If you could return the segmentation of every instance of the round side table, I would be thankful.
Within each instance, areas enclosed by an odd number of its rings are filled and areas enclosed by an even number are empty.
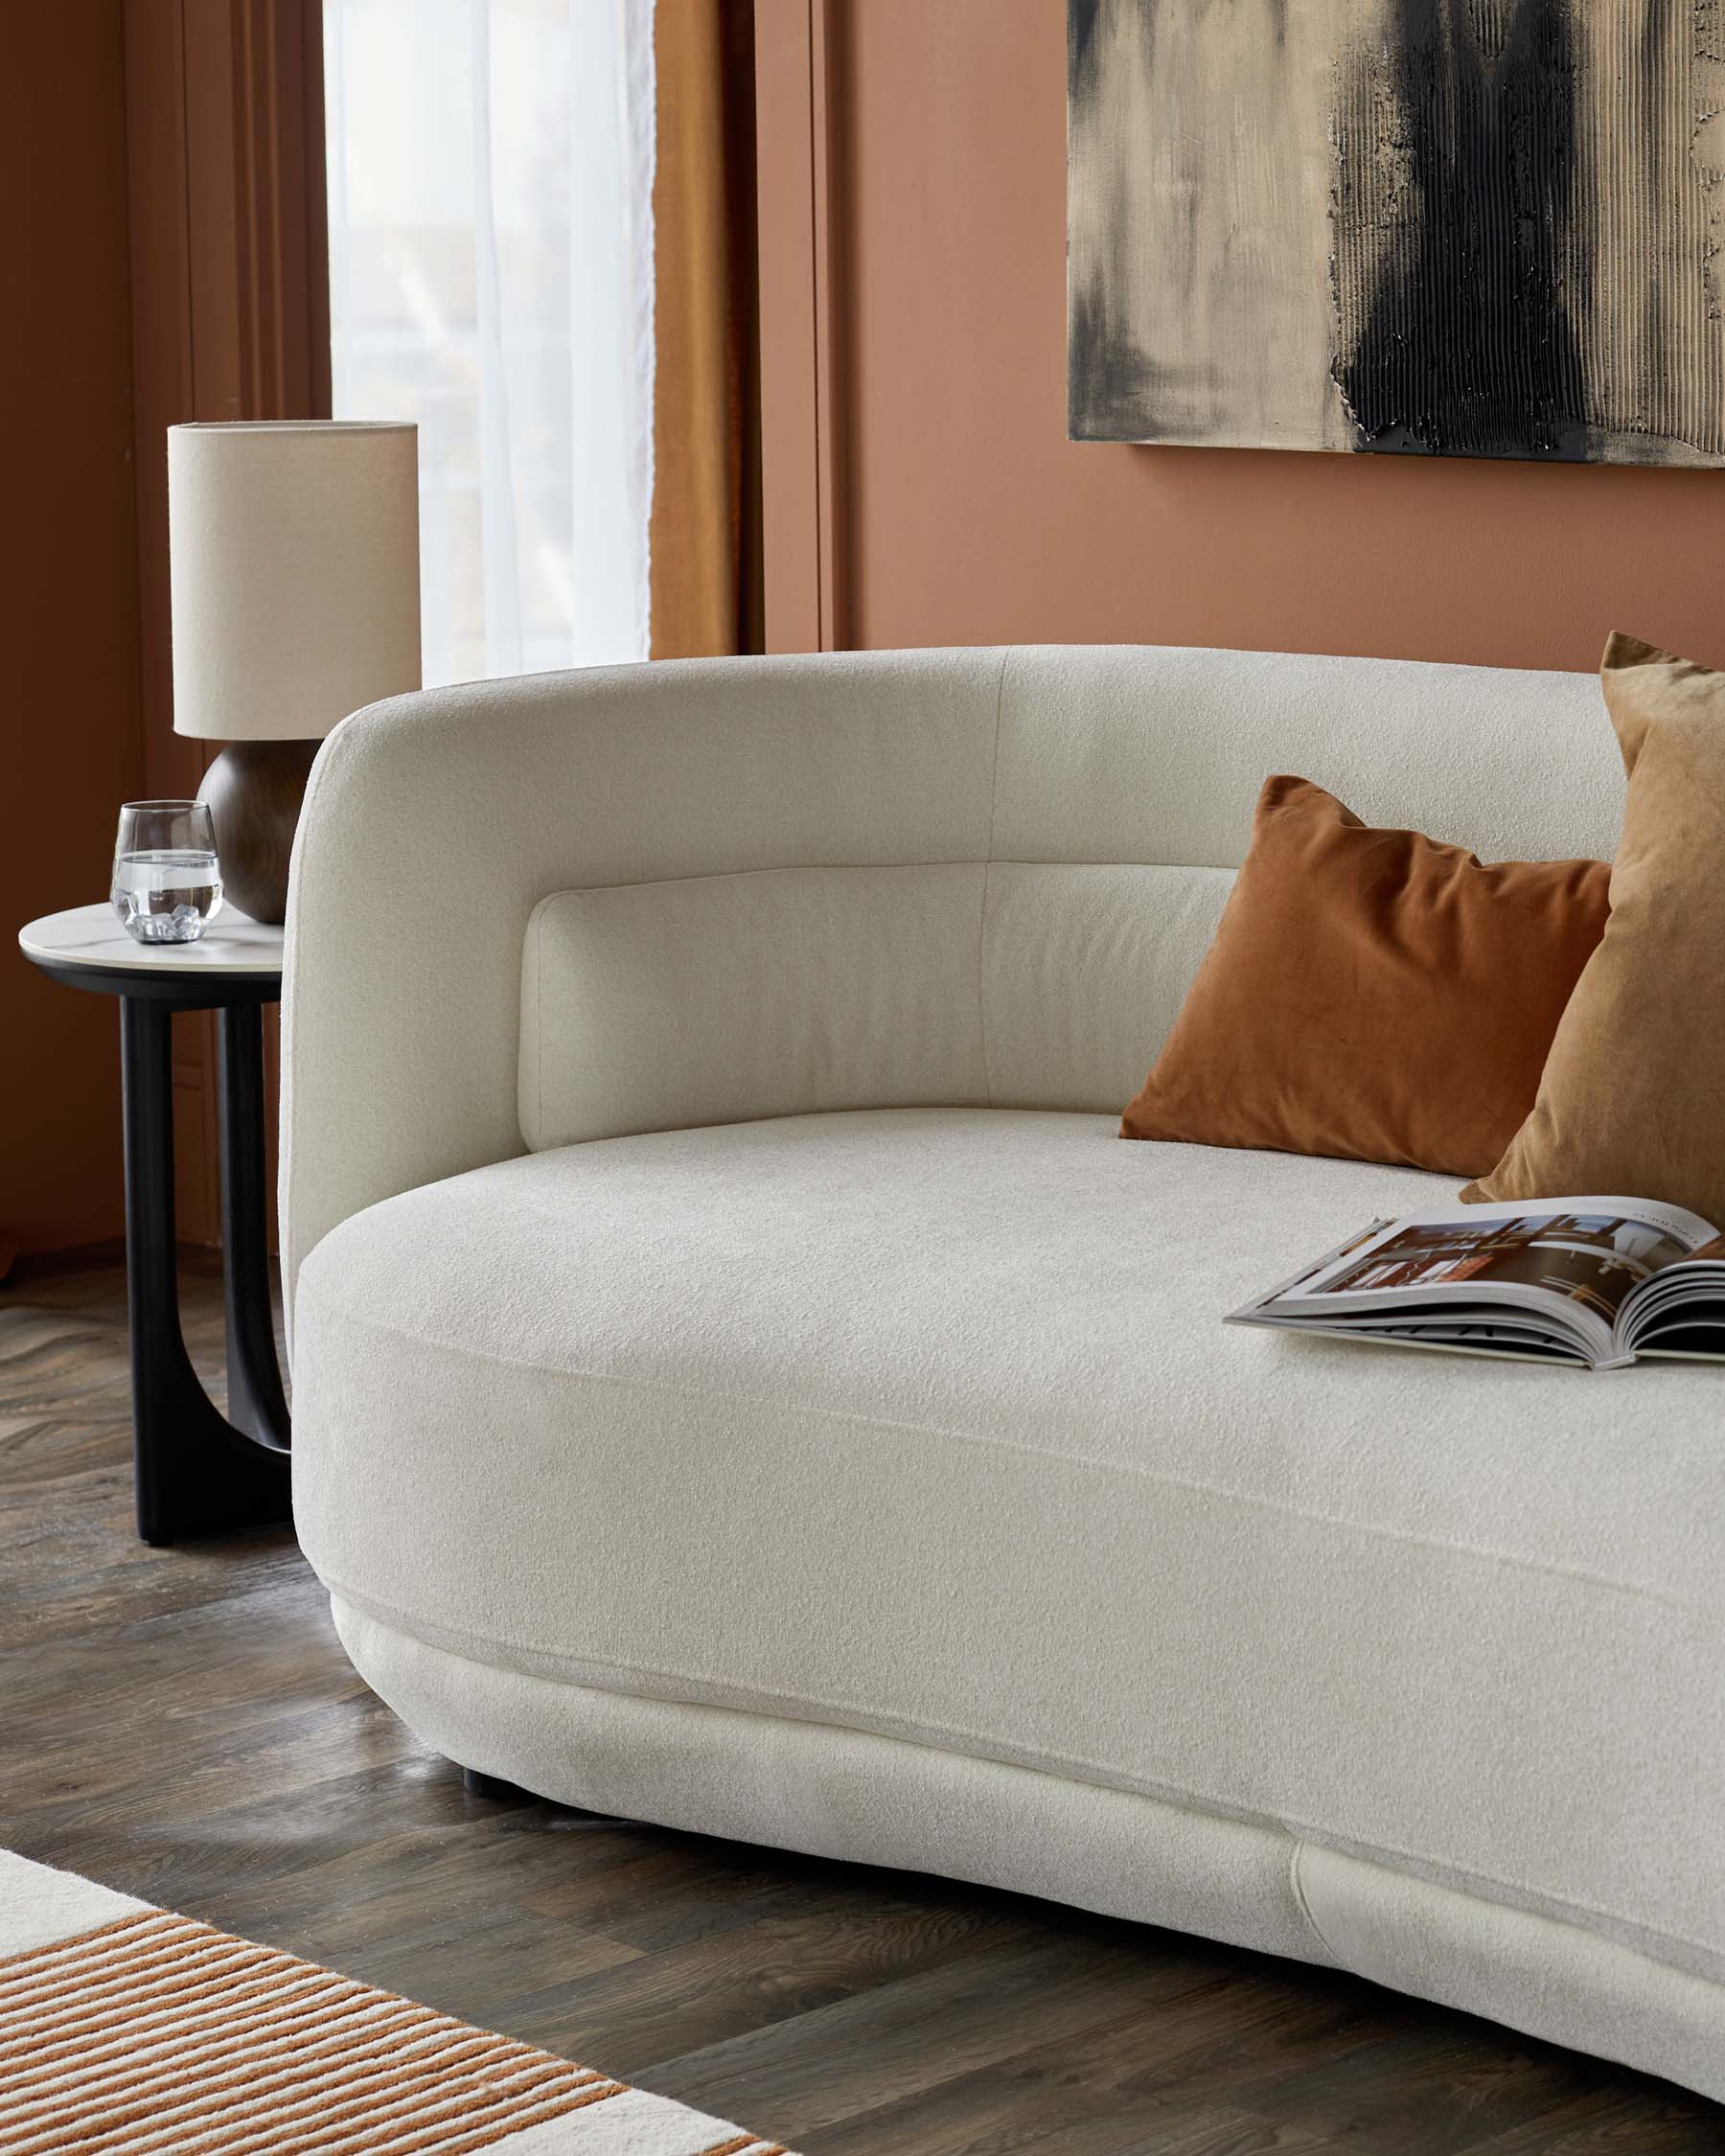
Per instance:
[[[224,910],[199,942],[146,946],[128,936],[108,905],[92,905],[43,917],[19,931],[22,952],[57,981],[120,999],[126,1182],[126,1231],[137,1525],[150,1545],[282,1522],[289,1518],[289,1422],[275,1348],[268,1266],[262,1010],[282,995],[283,930]],[[175,1255],[171,1017],[175,1010],[218,1010],[220,1046],[220,1165],[229,1418],[218,1412],[196,1378],[182,1339]]]

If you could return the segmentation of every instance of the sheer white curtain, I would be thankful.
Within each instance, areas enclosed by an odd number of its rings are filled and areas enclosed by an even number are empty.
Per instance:
[[[416,420],[420,430],[424,656],[426,683],[648,655],[653,432],[653,0],[324,0],[334,416]]]

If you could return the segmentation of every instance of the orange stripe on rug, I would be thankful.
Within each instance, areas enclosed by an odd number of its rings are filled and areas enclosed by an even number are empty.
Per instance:
[[[136,1909],[108,1922],[0,1956],[0,2156],[507,2156],[512,2139],[528,2135],[533,2156],[789,2156],[784,2147],[527,2045],[172,1913]],[[102,1892],[0,1851],[0,1863],[89,1893]]]

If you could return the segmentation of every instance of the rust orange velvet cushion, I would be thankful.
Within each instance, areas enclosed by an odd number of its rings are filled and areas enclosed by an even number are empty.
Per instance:
[[[1609,868],[1593,860],[1482,865],[1471,853],[1411,832],[1369,828],[1324,790],[1297,776],[1268,779],[1258,800],[1251,847],[1210,948],[1160,1058],[1122,1119],[1122,1136],[1326,1155],[1477,1177],[1495,1165],[1533,1104],[1555,1027],[1607,921]]]

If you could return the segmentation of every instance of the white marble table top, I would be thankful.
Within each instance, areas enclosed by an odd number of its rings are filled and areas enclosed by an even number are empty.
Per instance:
[[[192,943],[146,945],[128,935],[109,904],[95,904],[68,909],[34,920],[19,931],[19,944],[27,957],[58,967],[85,966],[107,971],[131,970],[194,976],[276,975],[283,967],[284,929],[254,921],[226,905],[201,939]]]

